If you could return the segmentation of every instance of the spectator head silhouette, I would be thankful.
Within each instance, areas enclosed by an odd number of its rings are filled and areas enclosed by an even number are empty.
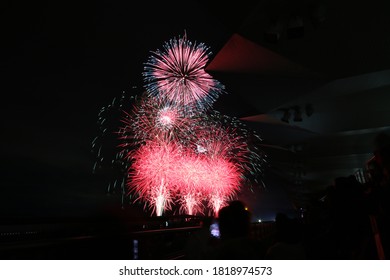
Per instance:
[[[250,212],[246,208],[242,201],[236,200],[231,202],[230,202],[228,206],[223,207],[219,212],[218,218],[219,220],[219,226],[220,234],[222,239],[241,237],[245,237],[249,235],[250,225]]]

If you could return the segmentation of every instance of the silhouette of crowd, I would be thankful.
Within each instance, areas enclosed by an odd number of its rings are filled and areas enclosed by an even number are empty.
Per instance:
[[[217,220],[219,232],[219,237],[214,237],[210,231],[207,234],[203,227],[199,232],[199,234],[195,234],[189,238],[187,249],[187,258],[206,259],[217,259],[221,260],[236,259],[263,259],[265,254],[265,249],[261,241],[251,237],[251,213],[248,211],[243,202],[237,200],[232,201],[226,206],[220,209]],[[197,239],[202,231],[202,240]]]
[[[355,174],[334,178],[333,182],[317,197],[312,200],[303,216],[291,217],[281,212],[276,214],[272,234],[268,236],[257,237],[253,235],[253,223],[251,223],[251,214],[242,201],[234,200],[219,211],[217,221],[220,233],[220,238],[210,237],[209,227],[204,229],[204,239],[209,241],[197,243],[206,245],[192,246],[202,250],[202,253],[196,255],[196,258],[207,259],[307,259],[330,260],[347,259],[354,260],[385,259],[390,256],[390,221],[389,217],[390,197],[390,136],[384,133],[379,133],[375,138],[372,157],[367,163],[365,180],[359,180]],[[189,257],[193,256],[190,252]]]

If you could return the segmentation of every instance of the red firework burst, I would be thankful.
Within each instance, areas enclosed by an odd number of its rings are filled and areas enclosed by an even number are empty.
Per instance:
[[[189,214],[201,213],[205,211],[202,203],[209,197],[218,197],[222,201],[226,201],[236,193],[240,189],[241,179],[241,173],[234,163],[230,162],[228,159],[216,156],[212,158],[206,155],[195,154],[193,150],[188,150],[182,155],[181,160],[177,163],[175,168],[176,172],[172,176],[176,177],[173,179],[179,199],[182,204],[182,208]]]
[[[216,215],[220,208],[225,205],[227,201],[233,197],[239,190],[241,186],[242,176],[242,172],[237,166],[237,165],[230,161],[225,158],[218,158],[214,157],[212,160],[208,160],[209,165],[208,172],[207,180],[205,186],[207,186],[207,195],[209,206],[214,212]]]
[[[154,140],[155,141],[149,141],[138,149],[130,153],[128,156],[133,161],[132,164],[130,174],[130,179],[128,183],[130,190],[135,191],[139,196],[143,200],[150,204],[151,208],[160,216],[162,214],[163,210],[169,208],[172,201],[172,197],[174,186],[174,181],[175,176],[172,176],[175,172],[174,168],[181,157],[180,153],[180,149],[175,142],[170,142]]]
[[[241,171],[236,165],[225,157],[220,157],[214,154],[212,158],[206,155],[196,153],[192,150],[186,149],[174,142],[156,141],[150,141],[134,152],[131,156],[133,160],[132,170],[129,182],[130,188],[138,193],[141,199],[148,202],[158,215],[171,204],[173,197],[177,196],[179,201],[182,203],[182,207],[189,214],[194,214],[199,212],[203,212],[202,203],[206,197],[210,197],[213,201],[212,206],[215,213],[223,203],[231,197],[239,190],[241,181]],[[217,200],[222,202],[216,204]]]

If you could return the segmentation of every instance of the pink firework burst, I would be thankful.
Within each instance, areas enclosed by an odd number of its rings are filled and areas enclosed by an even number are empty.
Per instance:
[[[171,142],[154,140],[147,143],[128,155],[133,161],[128,183],[131,190],[135,191],[142,200],[146,201],[157,215],[161,215],[165,209],[169,208],[175,198],[182,206],[183,211],[189,214],[194,214],[203,212],[203,202],[207,198],[211,199],[210,204],[216,213],[220,207],[240,189],[242,171],[235,164],[225,157],[214,155],[210,158],[208,155],[198,154],[191,150],[183,147],[172,141]]]
[[[209,196],[215,201],[215,197],[217,197],[222,201],[221,205],[232,196],[240,189],[241,179],[241,172],[237,166],[226,158],[215,156],[212,158],[206,155],[197,154],[192,151],[187,151],[186,155],[182,157],[181,161],[177,164],[175,176],[178,176],[175,180],[179,195],[184,208],[190,215],[199,212],[203,212],[202,204]],[[217,212],[218,206],[213,205],[213,210]]]
[[[121,171],[126,170],[121,186],[138,195],[137,199],[141,200],[159,216],[174,204],[180,204],[179,211],[193,215],[207,211],[215,213],[237,194],[243,185],[250,186],[249,182],[256,181],[264,160],[264,155],[256,146],[260,138],[245,128],[240,121],[210,110],[213,103],[224,90],[224,86],[205,71],[205,67],[211,54],[205,45],[189,42],[185,34],[184,37],[174,38],[164,44],[163,49],[153,52],[145,64],[143,75],[145,84],[145,93],[137,92],[137,97],[125,98],[124,94],[118,101],[114,101],[99,113],[99,129],[102,136],[93,142],[93,148],[101,165],[104,154],[100,142],[111,130],[108,126],[114,126],[120,143],[115,143],[120,149],[115,159],[108,161],[115,164]],[[124,113],[121,119],[108,118],[108,112]],[[122,125],[118,128],[118,119]],[[130,104],[132,109],[127,110]]]
[[[172,194],[174,193],[175,179],[175,167],[181,158],[180,147],[177,146],[175,142],[170,142],[154,140],[155,141],[149,141],[138,149],[128,154],[128,158],[132,160],[132,164],[128,183],[130,190],[135,191],[141,199],[149,203],[153,210],[158,216],[162,215],[163,211],[171,206],[172,199]]]
[[[246,185],[250,186],[254,184],[258,184],[257,180],[262,171],[265,164],[265,154],[257,147],[262,141],[255,131],[250,130],[238,119],[224,115],[216,111],[212,111],[208,114],[203,114],[202,119],[197,127],[198,129],[195,133],[196,137],[194,139],[193,146],[199,153],[208,154],[211,156],[216,155],[225,157],[234,163],[242,172],[242,176],[246,181]]]
[[[179,142],[189,138],[187,134],[191,134],[194,130],[193,127],[197,123],[195,114],[191,114],[178,105],[153,97],[142,96],[144,97],[134,105],[131,113],[125,113],[125,116],[122,120],[123,126],[121,129],[122,140],[127,144],[131,134],[132,143],[141,144],[148,140],[152,140],[156,138],[166,141],[175,141]]]
[[[244,137],[238,133],[236,130],[229,127],[224,127],[217,123],[207,123],[207,129],[200,126],[196,132],[195,149],[197,153],[206,155],[211,158],[223,158],[235,163],[237,167],[239,167],[243,170],[245,170],[245,164],[248,160],[249,153],[247,144]]]
[[[204,161],[200,156],[190,149],[186,149],[186,153],[182,157],[180,161],[177,166],[175,175],[177,176],[176,182],[178,195],[181,206],[182,211],[190,215],[193,215],[197,213],[203,213],[203,203],[205,196],[205,186],[208,172],[206,172],[207,168]]]
[[[210,54],[207,47],[202,43],[199,44],[188,41],[185,36],[178,39],[174,38],[164,44],[164,51],[156,50],[145,64],[143,75],[149,95],[167,99],[171,102],[187,107],[193,107],[202,110],[205,108],[209,108],[216,99],[224,90],[224,86],[214,79],[204,69],[208,61]]]
[[[127,158],[131,166],[128,184],[131,190],[138,193],[140,199],[148,203],[157,215],[162,215],[163,211],[170,208],[174,201],[180,205],[180,211],[192,215],[205,212],[207,207],[210,211],[216,213],[239,191],[248,171],[252,171],[252,165],[248,163],[253,155],[246,141],[245,135],[239,127],[224,120],[219,123],[214,117],[194,116],[186,118],[178,105],[164,106],[160,103],[152,102],[153,98],[145,100],[139,105],[135,107],[134,115],[126,119],[126,123],[141,140],[139,147],[129,152]]]
[[[203,213],[203,207],[202,202],[203,198],[200,193],[196,192],[191,192],[191,190],[186,191],[188,192],[183,192],[179,197],[181,205],[181,211],[189,215],[195,215],[199,213]]]
[[[217,214],[220,208],[225,205],[227,201],[231,199],[241,188],[242,176],[242,172],[236,165],[225,158],[215,158],[211,160],[208,160],[209,166],[208,170],[209,172],[207,181],[205,185],[207,188],[208,200],[210,208],[213,209],[214,213]]]

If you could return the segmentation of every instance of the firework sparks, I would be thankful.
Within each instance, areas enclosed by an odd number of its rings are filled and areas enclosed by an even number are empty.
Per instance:
[[[99,113],[97,122],[98,134],[92,141],[91,152],[95,158],[95,162],[93,166],[93,173],[96,174],[105,173],[108,179],[107,194],[120,193],[122,196],[122,203],[127,199],[126,180],[127,176],[126,171],[129,167],[129,163],[125,158],[127,151],[130,147],[130,139],[123,140],[118,139],[118,132],[122,124],[121,117],[124,110],[129,108],[129,105],[135,103],[135,92],[138,92],[137,87],[131,87],[131,94],[127,94],[124,90],[121,95],[113,98],[107,106],[102,107]],[[126,147],[117,147],[122,143],[127,143]]]
[[[188,191],[190,192],[185,193],[184,192],[180,198],[182,207],[181,206],[183,212],[189,215],[196,215],[197,213],[201,213],[203,212],[203,208],[201,204],[202,200],[201,194],[199,193],[195,193]]]
[[[243,178],[250,187],[253,184],[257,184],[257,178],[262,172],[265,162],[265,154],[257,148],[262,140],[255,131],[249,130],[240,120],[222,114],[217,111],[213,111],[208,114],[204,114],[202,119],[198,127],[200,129],[196,132],[195,149],[199,152],[213,156],[217,156],[225,158],[234,163],[240,170]]]
[[[156,213],[161,216],[162,210],[168,208],[171,203],[173,189],[175,185],[173,181],[174,177],[172,175],[175,171],[174,169],[177,163],[180,159],[180,150],[174,142],[152,141],[148,141],[147,143],[135,151],[128,154],[128,158],[132,161],[129,184],[130,189],[135,191],[141,199],[149,203]]]
[[[149,95],[167,99],[171,102],[176,103],[184,107],[192,107],[201,110],[211,107],[216,98],[224,91],[224,86],[214,79],[204,69],[211,53],[208,52],[208,48],[202,43],[199,44],[188,41],[185,36],[178,39],[174,38],[164,44],[164,51],[158,50],[152,53],[148,61],[145,65],[143,75]]]
[[[205,212],[201,204],[205,199],[211,195],[215,196],[224,201],[231,197],[240,189],[241,177],[241,173],[234,163],[225,158],[214,156],[212,158],[207,155],[201,154],[196,154],[193,150],[188,150],[178,163],[175,169],[176,171],[175,175],[179,193],[187,213]]]
[[[234,131],[227,128],[222,127],[217,124],[209,124],[206,129],[200,129],[197,131],[196,144],[196,150],[200,153],[207,154],[211,157],[217,156],[226,158],[230,158],[234,161],[239,162],[245,161],[248,153],[247,144],[242,136]]]
[[[208,189],[209,204],[212,208],[215,214],[217,214],[220,208],[230,199],[234,197],[236,193],[240,190],[241,186],[242,178],[242,173],[235,164],[225,159],[220,158],[218,159],[214,159],[209,163],[212,168],[208,169],[210,171],[207,185]]]
[[[118,162],[125,174],[121,180],[115,178],[114,187],[120,182],[123,191],[126,184],[130,194],[134,193],[137,200],[145,201],[145,207],[149,206],[156,215],[160,216],[174,205],[180,205],[179,211],[192,215],[208,212],[216,213],[245,186],[261,172],[265,157],[256,146],[261,139],[254,132],[249,130],[237,119],[228,117],[217,112],[208,110],[219,95],[224,92],[224,87],[203,70],[209,58],[208,48],[203,44],[192,43],[185,37],[165,42],[163,51],[158,50],[151,55],[145,66],[143,74],[147,91],[137,97],[125,98],[123,94],[121,99],[112,103],[99,114],[100,131],[102,136],[93,140],[93,149],[99,159],[97,166],[102,164],[105,152],[102,150],[101,139],[108,138],[107,134],[113,134],[109,119],[114,121],[117,146],[120,150],[111,164]],[[127,111],[123,103],[127,100],[132,107]],[[106,116],[114,111],[115,118]],[[118,111],[123,115],[117,120]],[[120,118],[121,126],[116,125]]]
[[[213,158],[203,155],[196,154],[194,151],[186,149],[173,142],[155,141],[151,141],[136,150],[132,157],[133,162],[132,167],[132,171],[129,182],[132,189],[136,191],[143,200],[149,202],[156,213],[162,213],[162,209],[169,206],[174,195],[179,195],[179,200],[182,201],[184,209],[188,214],[192,214],[203,211],[201,204],[202,200],[207,196],[212,197],[214,201],[225,201],[233,195],[240,189],[241,177],[241,172],[234,163],[225,158],[213,155]],[[212,206],[215,209],[219,206]]]
[[[190,112],[175,104],[152,97],[143,96],[140,101],[134,104],[132,112],[128,113],[124,112],[125,116],[122,120],[123,125],[120,131],[123,147],[129,143],[129,138],[131,138],[131,143],[133,146],[142,145],[145,141],[157,138],[166,141],[174,141],[179,142],[189,138],[189,135],[194,131],[193,126],[197,124],[196,114]]]

